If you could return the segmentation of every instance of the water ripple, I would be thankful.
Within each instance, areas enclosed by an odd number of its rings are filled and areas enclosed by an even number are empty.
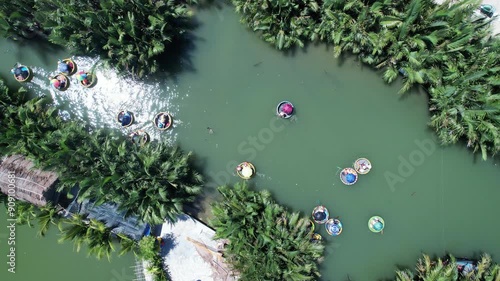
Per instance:
[[[163,82],[153,78],[145,81],[140,81],[119,74],[115,71],[104,66],[98,57],[73,57],[79,71],[84,70],[88,71],[92,69],[98,80],[97,84],[91,88],[83,88],[74,76],[70,77],[70,87],[65,91],[59,91],[50,86],[49,77],[56,75],[56,63],[52,72],[39,67],[33,67],[34,76],[31,82],[25,86],[40,95],[47,94],[51,95],[56,105],[61,107],[66,118],[83,120],[96,127],[114,127],[119,128],[126,134],[139,129],[146,130],[153,139],[170,142],[174,142],[177,136],[174,132],[176,127],[183,126],[182,120],[178,119],[179,107],[174,101],[184,98],[179,95],[176,85],[167,85],[168,82]],[[161,132],[155,129],[152,121],[155,115],[161,111],[170,112],[174,119],[173,128],[165,132]],[[121,128],[116,120],[116,116],[122,109],[134,112],[135,123],[127,128]]]

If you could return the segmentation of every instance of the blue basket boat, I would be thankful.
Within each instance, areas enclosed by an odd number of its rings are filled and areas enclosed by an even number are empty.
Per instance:
[[[59,60],[58,63],[58,71],[66,75],[70,76],[76,73],[77,70],[77,66],[75,62],[70,58],[65,58],[67,59]]]
[[[133,113],[129,111],[120,111],[117,116],[117,122],[121,124],[122,127],[128,127],[132,125],[135,119]]]
[[[326,222],[325,226],[327,233],[332,236],[337,236],[341,234],[343,229],[343,227],[341,221],[337,219],[330,219]]]
[[[358,175],[356,171],[352,168],[346,168],[341,171],[340,176],[341,181],[346,185],[352,185],[356,183],[358,179]]]

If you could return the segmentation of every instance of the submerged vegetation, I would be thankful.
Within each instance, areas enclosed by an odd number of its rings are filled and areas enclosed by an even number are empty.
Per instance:
[[[383,79],[390,84],[402,73],[404,81],[401,94],[418,85],[423,86],[430,95],[429,110],[431,114],[430,126],[434,129],[443,144],[451,144],[463,140],[474,152],[480,151],[483,159],[500,152],[500,68],[497,63],[500,50],[500,39],[492,37],[489,23],[494,19],[473,15],[479,4],[479,0],[446,1],[440,6],[429,0],[406,0],[402,1],[382,0],[359,1],[355,0],[333,0],[263,1],[232,0],[237,12],[242,15],[241,21],[260,34],[265,41],[269,42],[279,49],[285,49],[297,46],[302,47],[308,42],[321,41],[333,45],[333,52],[337,57],[345,53],[355,54],[362,62],[384,71]]]
[[[496,281],[500,280],[500,265],[494,263],[489,255],[484,254],[475,266],[475,269],[469,272],[463,269],[459,270],[457,262],[453,256],[443,259],[432,260],[428,255],[424,255],[418,262],[416,266],[416,272],[406,269],[396,271],[396,281],[425,281],[430,280],[453,281],[475,281],[479,280],[492,281]]]
[[[59,179],[59,190],[68,194],[76,184],[79,188],[79,200],[89,199],[95,200],[97,204],[107,202],[116,204],[129,215],[136,214],[143,220],[152,224],[161,223],[166,219],[173,220],[182,212],[185,203],[192,202],[201,191],[202,176],[191,166],[192,153],[183,153],[178,147],[172,147],[162,143],[154,143],[140,148],[134,145],[119,133],[113,130],[87,128],[74,121],[64,122],[58,115],[58,110],[50,105],[50,99],[46,97],[32,99],[24,102],[13,100],[14,93],[10,93],[0,81],[0,114],[2,121],[0,125],[0,155],[22,154],[32,159],[39,168],[57,172]]]
[[[258,192],[249,190],[245,183],[231,187],[227,186],[219,187],[223,200],[213,204],[214,219],[212,223],[216,231],[216,238],[229,240],[224,253],[226,259],[240,275],[240,280],[287,280],[294,281],[314,280],[320,276],[317,263],[321,259],[324,248],[322,244],[311,242],[308,226],[309,219],[301,216],[297,213],[289,213],[286,209],[275,202],[268,191],[262,191]]]

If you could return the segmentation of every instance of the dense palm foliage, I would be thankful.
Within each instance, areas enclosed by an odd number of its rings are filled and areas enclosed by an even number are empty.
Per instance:
[[[425,255],[418,262],[416,268],[416,272],[409,270],[396,270],[396,281],[429,281],[433,280],[448,281],[478,281],[482,280],[489,281],[496,281],[500,280],[500,265],[494,263],[489,255],[483,255],[481,259],[478,262],[477,269],[467,273],[459,273],[455,258],[451,256],[445,260],[439,259],[435,261],[431,260],[429,256]]]
[[[33,159],[39,168],[56,171],[59,177],[59,191],[70,191],[75,185],[79,185],[79,200],[89,199],[96,200],[97,204],[107,202],[115,203],[129,215],[136,214],[143,220],[152,224],[161,223],[166,219],[173,220],[183,209],[183,205],[194,200],[201,190],[202,176],[192,168],[191,160],[192,154],[183,152],[177,147],[172,147],[162,143],[153,143],[140,149],[115,131],[106,129],[98,130],[87,128],[76,122],[64,122],[58,115],[57,109],[51,106],[49,98],[35,98],[17,106],[7,104],[14,101],[6,89],[0,97],[0,151],[1,155],[21,154]]]
[[[36,33],[41,34],[40,25],[34,19],[34,0],[26,0],[24,1],[2,1],[0,4],[0,36],[14,39],[16,40],[20,38],[32,38]]]
[[[82,245],[86,245],[88,249],[88,255],[93,255],[100,259],[104,257],[110,259],[111,255],[115,250],[115,241],[121,245],[120,256],[131,251],[138,252],[137,243],[129,237],[120,233],[114,232],[112,227],[107,227],[103,222],[93,219],[86,219],[86,217],[81,215],[73,215],[68,218],[62,217],[60,211],[63,209],[59,206],[54,207],[50,203],[45,206],[38,207],[26,202],[16,201],[16,224],[21,225],[27,225],[31,227],[38,226],[37,234],[44,237],[51,226],[57,226],[61,232],[60,242],[67,241],[73,241],[77,251],[80,251]]]
[[[236,7],[236,11],[251,16],[242,18],[241,21],[246,24],[255,31],[260,32],[264,40],[274,45],[279,49],[286,49],[294,45],[303,47],[306,41],[314,32],[314,24],[320,17],[320,7],[316,1],[312,0],[300,0],[296,1],[280,0],[274,0],[270,1],[233,1]]]
[[[214,203],[213,208],[214,219],[212,223],[216,230],[216,237],[230,240],[223,255],[240,275],[240,280],[287,280],[294,281],[315,280],[319,275],[317,263],[321,258],[324,246],[310,242],[310,234],[308,230],[308,218],[302,217],[297,213],[290,213],[283,207],[274,202],[269,191],[256,192],[249,190],[245,184],[236,184],[234,188],[225,186],[218,189],[223,198],[221,202]]]
[[[164,261],[159,252],[160,247],[159,242],[155,237],[151,236],[144,236],[139,242],[139,247],[138,256],[148,263],[147,271],[154,276],[154,281],[165,281],[170,280],[169,272],[165,268]]]
[[[103,222],[93,219],[87,219],[83,216],[79,215],[75,215],[68,219],[65,220],[61,227],[61,235],[60,242],[69,241],[73,241],[74,244],[77,251],[80,251],[82,245],[88,245],[88,255],[94,255],[99,259],[104,257],[111,258],[111,254],[115,251],[115,247],[113,243],[113,236],[112,229],[107,227]]]
[[[500,51],[500,40],[496,37],[491,37],[490,26],[491,19],[479,17],[473,13],[479,5],[479,0],[447,1],[441,5],[437,5],[431,0],[406,0],[402,1],[382,0],[359,1],[355,0],[316,0],[286,1],[276,0],[262,1],[232,0],[237,12],[242,14],[242,21],[255,31],[259,31],[264,39],[280,49],[296,46],[303,46],[307,40],[314,41],[320,40],[333,45],[334,56],[338,56],[346,52],[356,54],[360,60],[376,68],[384,71],[383,77],[386,82],[394,82],[400,73],[404,76],[403,86],[400,92],[403,93],[418,85],[424,86],[430,96],[429,109],[432,115],[430,125],[437,133],[439,138],[444,145],[463,140],[475,151],[481,151],[484,160],[489,155],[496,155],[500,150],[500,69],[498,65],[498,55]]]
[[[106,62],[118,69],[140,77],[158,71],[158,56],[164,52],[167,45],[190,28],[190,22],[191,12],[186,5],[196,1],[152,0],[84,0],[80,1],[66,0],[32,0],[26,1],[14,0],[0,5],[0,35],[9,36],[27,36],[34,31],[40,29],[47,34],[50,42],[66,47],[72,52],[78,54],[98,53]]]

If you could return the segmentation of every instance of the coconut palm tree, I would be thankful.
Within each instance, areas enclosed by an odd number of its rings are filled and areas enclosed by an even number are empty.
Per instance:
[[[33,159],[38,168],[56,171],[59,177],[59,192],[69,191],[78,184],[80,200],[91,199],[98,203],[110,202],[118,204],[121,210],[126,210],[127,215],[136,214],[146,221],[152,223],[162,223],[165,219],[174,220],[182,210],[185,203],[192,202],[201,191],[202,176],[192,166],[192,153],[185,153],[177,147],[171,147],[165,144],[155,144],[139,149],[118,132],[104,128],[92,131],[80,122],[65,122],[57,114],[56,108],[50,106],[50,98],[36,98],[18,106],[1,106],[4,121],[0,127],[0,146],[3,154],[19,153]]]
[[[113,240],[114,235],[112,231],[113,227],[108,227],[102,222],[98,220],[94,219],[90,219],[86,236],[86,239],[89,250],[88,255],[95,255],[99,259],[105,257],[109,260],[111,259],[111,255],[115,250],[115,246]]]
[[[58,209],[52,206],[52,204],[48,203],[47,205],[40,207],[38,212],[36,216],[38,224],[39,229],[37,234],[44,237],[51,225],[57,225],[59,220]]]
[[[76,250],[79,252],[83,244],[87,245],[88,249],[88,255],[94,255],[99,259],[106,257],[109,261],[111,258],[111,254],[115,251],[115,247],[113,241],[114,234],[112,232],[112,228],[108,227],[101,221],[94,219],[88,219],[82,215],[73,215],[68,219],[64,220],[61,226],[61,237],[58,241],[61,243],[65,241],[73,241]]]
[[[36,218],[36,212],[37,210],[35,206],[27,202],[21,201],[16,201],[15,211],[14,216],[15,214],[16,224],[21,225],[28,225],[29,227],[33,227],[32,221]]]
[[[489,280],[491,281],[500,280],[500,266],[497,264],[493,264],[490,256],[486,254],[481,257],[481,259],[477,262],[475,270],[459,273],[455,257],[451,255],[444,259],[431,260],[431,259],[427,254],[418,260],[415,273],[410,270],[406,269],[396,271],[396,281],[423,281],[432,280],[455,281],[468,281]]]
[[[259,32],[264,40],[270,43],[279,49],[287,49],[293,46],[303,47],[306,41],[311,37],[315,38],[314,31],[314,24],[319,17],[320,4],[321,2],[313,0],[286,1],[282,0],[260,1],[251,1],[233,0],[232,2],[237,12],[242,14],[241,22],[245,24],[254,31]]]
[[[307,227],[309,218],[302,217],[297,213],[289,213],[281,206],[275,203],[268,191],[257,192],[249,190],[245,183],[237,184],[233,187],[224,186],[218,188],[224,200],[214,203],[213,207],[214,219],[212,223],[216,230],[216,237],[230,240],[224,252],[225,259],[240,273],[241,280],[313,280],[319,276],[317,263],[321,258],[324,247],[319,244],[311,243]]]
[[[49,40],[53,43],[66,47],[76,53],[95,53],[102,54],[106,63],[118,69],[132,74],[139,77],[156,72],[158,68],[157,57],[164,52],[166,46],[189,28],[188,20],[192,14],[184,1],[136,1],[117,1],[113,0],[93,1],[47,0],[37,0],[35,6],[36,10],[35,17],[46,30],[50,31]]]
[[[59,226],[61,233],[61,238],[57,241],[60,243],[67,241],[73,241],[75,249],[78,253],[81,249],[81,247],[86,241],[87,237],[88,221],[85,216],[81,215],[72,215],[71,217],[66,219],[62,220]]]
[[[138,254],[138,246],[136,241],[123,234],[119,233],[116,234],[116,235],[119,240],[119,241],[121,248],[119,254],[119,256],[121,256],[127,253],[132,252],[135,254]]]
[[[34,9],[33,9],[35,1],[33,0],[19,1],[15,0],[13,1],[3,1],[0,5],[0,36],[10,38],[17,40],[23,38],[27,39],[32,38],[37,34],[42,35],[39,23],[34,20]]]

